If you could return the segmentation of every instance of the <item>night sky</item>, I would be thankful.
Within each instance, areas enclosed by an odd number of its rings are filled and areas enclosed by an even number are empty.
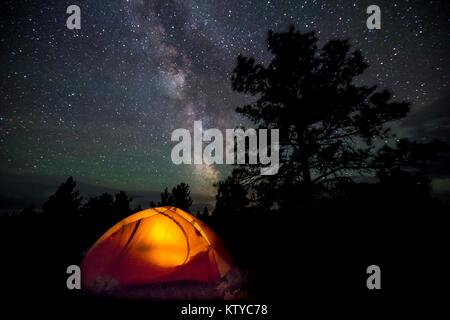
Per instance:
[[[0,209],[22,207],[32,202],[38,205],[68,176],[73,175],[86,197],[105,191],[127,190],[138,202],[149,203],[164,187],[187,181],[191,186],[195,202],[213,204],[215,189],[212,185],[228,173],[230,168],[201,165],[173,165],[170,158],[171,147],[170,134],[176,128],[193,128],[193,120],[202,120],[204,128],[232,128],[246,121],[233,111],[249,98],[232,91],[230,79],[238,54],[253,56],[262,63],[270,60],[265,43],[268,30],[285,31],[291,23],[302,31],[316,31],[321,44],[332,38],[349,38],[354,49],[360,49],[371,67],[358,81],[392,89],[396,99],[412,102],[412,111],[409,117],[395,126],[398,135],[424,141],[437,138],[450,142],[449,79],[450,37],[448,1],[258,1],[232,0],[222,1],[200,0],[146,1],[142,0],[74,1],[6,1],[1,2],[0,41],[1,84],[0,91]],[[450,193],[450,172],[446,158],[432,170],[434,190],[439,194]],[[366,26],[366,7],[375,3],[381,7],[381,30],[369,31]],[[81,30],[67,30],[66,25],[66,7],[74,3],[81,7]]]

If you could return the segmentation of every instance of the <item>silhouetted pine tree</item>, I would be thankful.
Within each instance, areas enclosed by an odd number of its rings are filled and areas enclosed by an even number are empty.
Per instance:
[[[239,214],[243,213],[249,204],[250,200],[247,195],[247,191],[246,187],[242,185],[240,181],[233,176],[232,176],[222,181],[217,184],[216,206],[214,210],[213,216],[222,216],[227,215]]]
[[[167,187],[166,187],[161,195],[161,200],[158,204],[158,206],[165,206],[174,205],[174,203],[172,195],[169,191]]]
[[[192,199],[190,195],[190,188],[188,184],[185,183],[181,183],[172,189],[171,199],[172,198],[173,205],[183,210],[188,211],[189,211],[189,209],[192,204]]]
[[[76,216],[79,212],[80,207],[81,205],[82,197],[79,196],[79,192],[76,190],[76,183],[72,177],[69,177],[64,183],[60,185],[55,193],[49,197],[49,199],[44,203],[42,208],[44,213],[50,216],[56,216],[60,218]]]
[[[112,205],[113,214],[115,218],[116,222],[126,217],[131,214],[130,203],[131,203],[133,199],[128,197],[128,195],[123,191],[118,192],[120,193],[115,194],[115,199]]]
[[[359,50],[351,51],[348,40],[330,40],[323,47],[318,48],[315,32],[302,33],[291,27],[288,32],[279,33],[269,32],[267,42],[268,48],[273,58],[267,66],[256,63],[253,58],[239,56],[232,77],[233,90],[255,97],[255,101],[237,109],[237,112],[251,120],[259,128],[278,128],[280,132],[280,158],[281,166],[277,175],[272,177],[261,176],[259,166],[240,166],[232,172],[236,180],[260,193],[257,202],[263,205],[274,203],[279,207],[293,207],[291,202],[295,201],[296,206],[311,207],[315,203],[341,180],[347,181],[352,176],[375,176],[380,168],[376,153],[376,142],[393,136],[386,124],[405,116],[409,110],[409,104],[405,102],[393,102],[391,93],[386,90],[378,90],[377,86],[360,85],[354,79],[363,74],[368,67]],[[218,197],[218,210],[227,205],[222,199],[227,198],[232,201],[232,197],[224,195],[229,181],[224,184],[219,184]]]

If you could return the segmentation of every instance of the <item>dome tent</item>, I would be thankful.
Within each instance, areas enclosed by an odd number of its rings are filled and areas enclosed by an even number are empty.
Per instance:
[[[92,289],[99,289],[110,284],[119,287],[124,287],[136,285],[147,285],[170,282],[187,281],[212,283],[220,280],[231,269],[231,259],[218,238],[207,226],[193,216],[175,207],[159,207],[141,211],[126,218],[115,225],[99,238],[86,255],[81,265],[83,286]]]

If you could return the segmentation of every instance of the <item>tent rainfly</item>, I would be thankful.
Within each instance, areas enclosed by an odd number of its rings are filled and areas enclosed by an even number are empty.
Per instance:
[[[175,207],[159,207],[141,211],[124,219],[112,227],[101,237],[97,241],[88,252],[81,265],[83,285],[88,288],[94,288],[102,283],[111,281],[119,286],[154,284],[166,282],[183,281],[214,282],[220,280],[231,269],[231,259],[217,236],[204,224],[193,216]]]

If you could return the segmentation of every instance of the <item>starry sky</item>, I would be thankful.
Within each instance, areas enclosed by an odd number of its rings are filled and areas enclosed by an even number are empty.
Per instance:
[[[450,36],[450,11],[447,1],[369,1],[231,0],[223,1],[201,0],[100,0],[42,1],[3,0],[0,6],[0,59],[2,75],[0,89],[0,208],[22,207],[32,202],[38,205],[69,175],[73,175],[85,196],[126,189],[139,203],[147,204],[150,199],[156,200],[162,188],[184,182],[191,184],[194,200],[198,204],[213,204],[215,192],[214,184],[229,173],[229,167],[200,165],[174,165],[171,161],[171,132],[177,128],[193,128],[193,120],[202,120],[204,128],[231,128],[247,122],[233,111],[250,99],[232,91],[230,77],[239,54],[251,56],[264,63],[270,62],[265,43],[268,30],[285,31],[291,23],[302,31],[316,31],[321,45],[331,38],[349,38],[353,48],[361,50],[370,66],[367,72],[356,81],[388,88],[394,91],[396,99],[412,102],[412,112],[405,120],[393,125],[398,135],[422,141],[438,138],[450,142],[449,82]],[[436,193],[450,194],[450,170],[446,164],[448,159],[435,166],[431,173]],[[368,30],[366,26],[366,9],[371,3],[381,7],[381,30]],[[66,26],[66,7],[76,3],[81,9],[81,30],[69,30]]]

